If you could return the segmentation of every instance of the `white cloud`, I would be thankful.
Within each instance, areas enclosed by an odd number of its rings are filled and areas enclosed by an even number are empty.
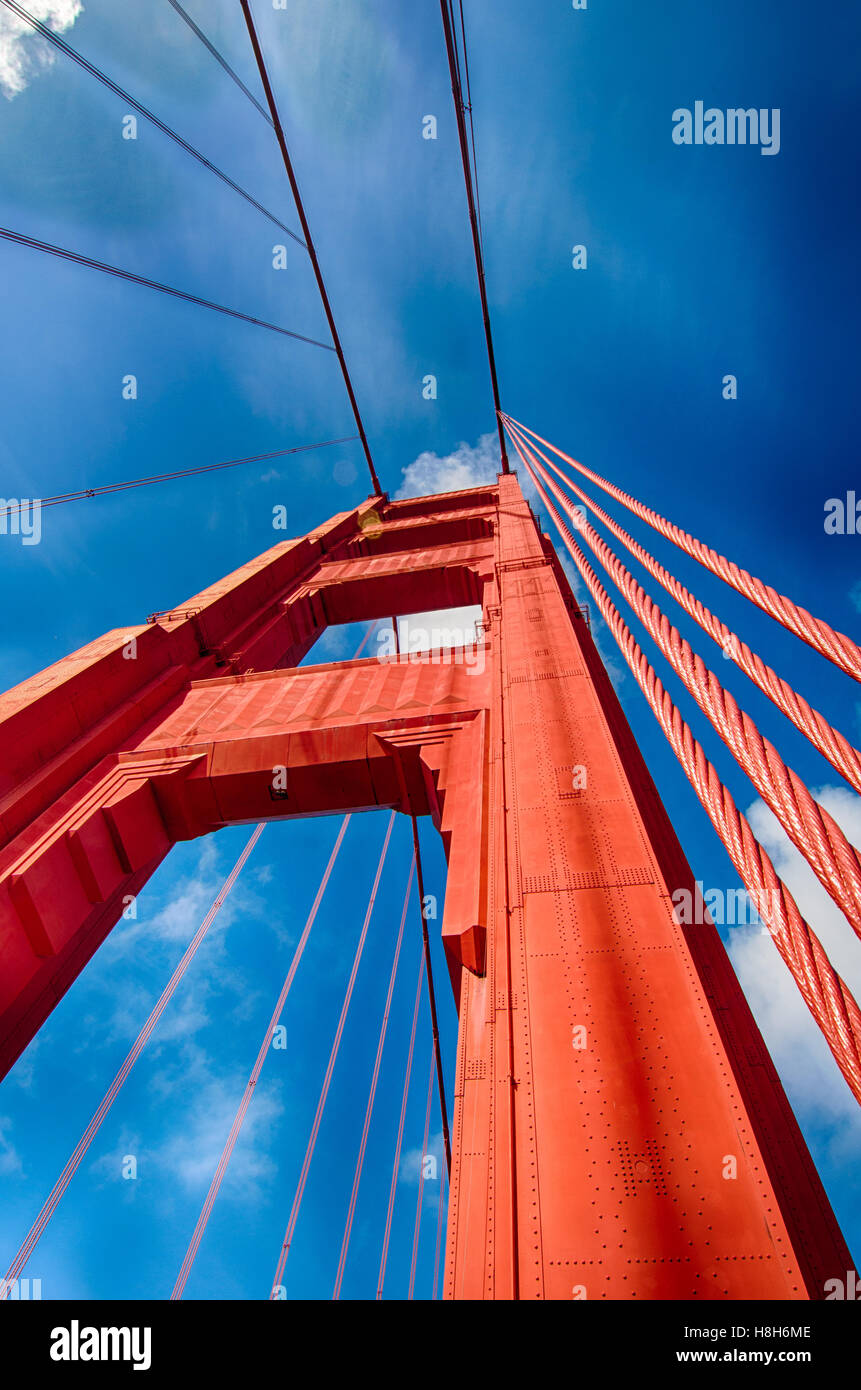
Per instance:
[[[0,1119],[0,1175],[9,1176],[14,1173],[23,1171],[20,1158],[12,1143],[6,1138],[4,1130],[11,1123],[4,1119]]]
[[[453,452],[443,457],[426,450],[403,470],[404,481],[394,498],[402,499],[456,491],[495,483],[500,466],[498,439],[496,435],[488,433],[480,437],[477,446],[460,443]]]
[[[398,1179],[399,1183],[414,1189],[423,1180],[423,1201],[425,1206],[437,1206],[439,1199],[439,1184],[443,1179],[443,1172],[445,1164],[445,1152],[442,1132],[438,1131],[435,1135],[430,1136],[425,1154],[417,1147],[404,1152],[400,1160]],[[436,1167],[423,1179],[423,1165],[425,1157],[432,1157]]]
[[[836,1162],[861,1159],[861,1129],[858,1107],[789,972],[778,955],[768,934],[756,927],[741,927],[731,930],[727,948],[782,1081],[803,1120],[825,1127],[829,1135],[829,1149]],[[839,908],[832,901],[767,807],[758,800],[747,811],[754,832],[770,853],[776,869],[792,893],[803,916],[818,935],[835,969],[840,973],[856,997],[861,993],[861,967],[858,960],[858,941]],[[843,787],[824,787],[813,792],[854,844],[861,844],[861,798]]]
[[[92,1160],[89,1171],[106,1181],[121,1181],[123,1159],[127,1154],[136,1157],[141,1170],[168,1177],[187,1192],[198,1193],[208,1188],[232,1125],[246,1079],[235,1071],[223,1078],[202,1051],[191,1046],[183,1051],[181,1063],[155,1075],[151,1090],[162,1108],[178,1094],[189,1098],[182,1108],[181,1121],[171,1124],[157,1142],[144,1142],[138,1134],[124,1127],[117,1142]],[[259,1198],[261,1185],[272,1179],[274,1168],[268,1147],[273,1125],[283,1112],[283,1105],[271,1089],[258,1087],[247,1113],[222,1188],[223,1194],[249,1200]]]
[[[53,65],[56,55],[54,48],[25,22],[4,7],[0,11],[0,89],[9,101],[21,93],[39,73]],[[54,32],[60,33],[70,28],[83,10],[82,0],[28,0],[27,8],[31,14]]]

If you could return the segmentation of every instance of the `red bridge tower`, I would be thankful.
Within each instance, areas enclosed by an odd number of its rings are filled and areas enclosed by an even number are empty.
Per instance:
[[[445,842],[448,880],[442,932],[460,1016],[445,1292],[452,1298],[822,1299],[825,1282],[853,1265],[792,1113],[715,928],[674,922],[671,894],[695,883],[556,556],[509,473],[493,487],[393,503],[377,496],[300,539],[285,541],[176,609],[139,628],[114,630],[0,698],[0,1075],[5,1073],[173,844],[228,825],[382,806],[432,816]],[[327,625],[481,603],[485,640],[465,661],[448,651],[296,668]],[[274,767],[287,767],[286,797],[271,796]]]

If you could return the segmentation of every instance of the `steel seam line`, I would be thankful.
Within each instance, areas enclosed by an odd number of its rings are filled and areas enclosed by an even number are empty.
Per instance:
[[[540,448],[525,437],[510,421],[508,426],[563,482],[649,572],[689,615],[721,648],[830,763],[861,795],[861,755],[838,730],[834,727],[746,644],[621,527]]]
[[[845,983],[834,969],[817,937],[802,916],[788,888],[779,877],[765,848],[757,841],[749,825],[668,694],[539,481],[525,456],[523,460],[557,529],[703,807],[756,904],[769,903],[768,914],[760,907],[775,945],[820,1028],[852,1093],[861,1104],[861,1011]]]
[[[57,34],[18,4],[16,0],[1,0],[8,10],[100,82],[189,154],[301,246],[307,250],[302,239],[263,205],[199,151],[153,113],[120,87]]]
[[[255,828],[181,959],[100,1104],[82,1138],[68,1161],[0,1286],[0,1301],[8,1297],[10,1289],[32,1253],[65,1190],[81,1163],[112,1105],[188,967],[198,950],[264,829],[263,822]]]
[[[218,1163],[171,1295],[171,1300],[181,1299],[211,1212],[236,1144],[255,1088],[273,1040],[274,1031],[278,1024],[338,855],[351,817],[349,812],[343,819],[332,850],[276,1003]]]
[[[392,811],[389,821],[352,966],[338,1023],[310,1135],[274,1277],[268,1300],[273,1301],[280,1286],[293,1237],[326,1102],[360,963],[397,812]]]
[[[505,424],[512,423],[550,449],[584,476],[762,610],[853,678],[861,681],[861,648],[852,640],[723,556],[647,507],[575,460],[544,438],[503,413]]]

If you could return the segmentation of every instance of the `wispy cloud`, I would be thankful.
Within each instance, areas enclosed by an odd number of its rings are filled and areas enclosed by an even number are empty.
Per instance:
[[[450,454],[442,456],[429,451],[423,452],[402,471],[404,480],[394,497],[401,499],[457,491],[495,482],[499,466],[499,448],[496,435],[488,433],[480,437],[477,445],[459,444]]]
[[[195,1047],[183,1052],[181,1066],[174,1063],[154,1078],[151,1092],[163,1102],[179,1093],[189,1101],[182,1109],[181,1122],[171,1124],[155,1142],[142,1140],[139,1132],[124,1128],[115,1144],[92,1160],[90,1172],[108,1182],[121,1180],[123,1161],[128,1154],[136,1158],[140,1175],[168,1175],[181,1193],[199,1193],[208,1187],[228,1136],[246,1080],[237,1071],[223,1077],[207,1054]],[[269,1147],[273,1124],[283,1112],[283,1106],[271,1089],[259,1088],[249,1109],[222,1190],[224,1196],[241,1195],[244,1200],[260,1197],[260,1185],[272,1177],[275,1171]],[[0,1169],[2,1173],[2,1153],[0,1149]]]
[[[4,7],[0,11],[0,88],[7,99],[11,100],[25,90],[34,78],[53,65],[56,55],[54,49],[25,22]],[[61,33],[70,28],[83,10],[82,0],[28,0],[28,11],[54,32]]]
[[[0,1176],[8,1176],[14,1173],[22,1171],[22,1164],[19,1156],[11,1142],[6,1136],[6,1132],[10,1125],[8,1120],[0,1118]]]

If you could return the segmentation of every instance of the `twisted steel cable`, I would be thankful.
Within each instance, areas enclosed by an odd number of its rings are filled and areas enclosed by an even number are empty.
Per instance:
[[[598,518],[679,604],[781,711],[857,792],[861,795],[861,753],[785,680],[769,666],[745,643],[621,527],[546,454],[533,443],[531,449]]]
[[[738,762],[848,920],[861,938],[861,860],[835,820],[813,797],[801,779],[788,767],[772,744],[761,735],[757,727],[624,566],[588,522],[581,522],[578,528]],[[564,509],[573,514],[573,507],[534,455],[534,464]],[[535,476],[518,439],[512,434],[518,452]]]
[[[543,501],[608,627],[747,889],[769,927],[769,932],[827,1043],[856,1100],[861,1104],[861,1012],[848,986],[836,972],[818,938],[802,916],[790,891],[779,877],[768,854],[756,837],[666,690],[541,485],[527,460],[523,459]]]
[[[608,494],[694,559],[854,679],[861,681],[861,649],[855,642],[739,566],[647,507],[575,460],[535,432],[521,425],[521,429],[547,447]],[[506,425],[519,423],[502,414]]]

